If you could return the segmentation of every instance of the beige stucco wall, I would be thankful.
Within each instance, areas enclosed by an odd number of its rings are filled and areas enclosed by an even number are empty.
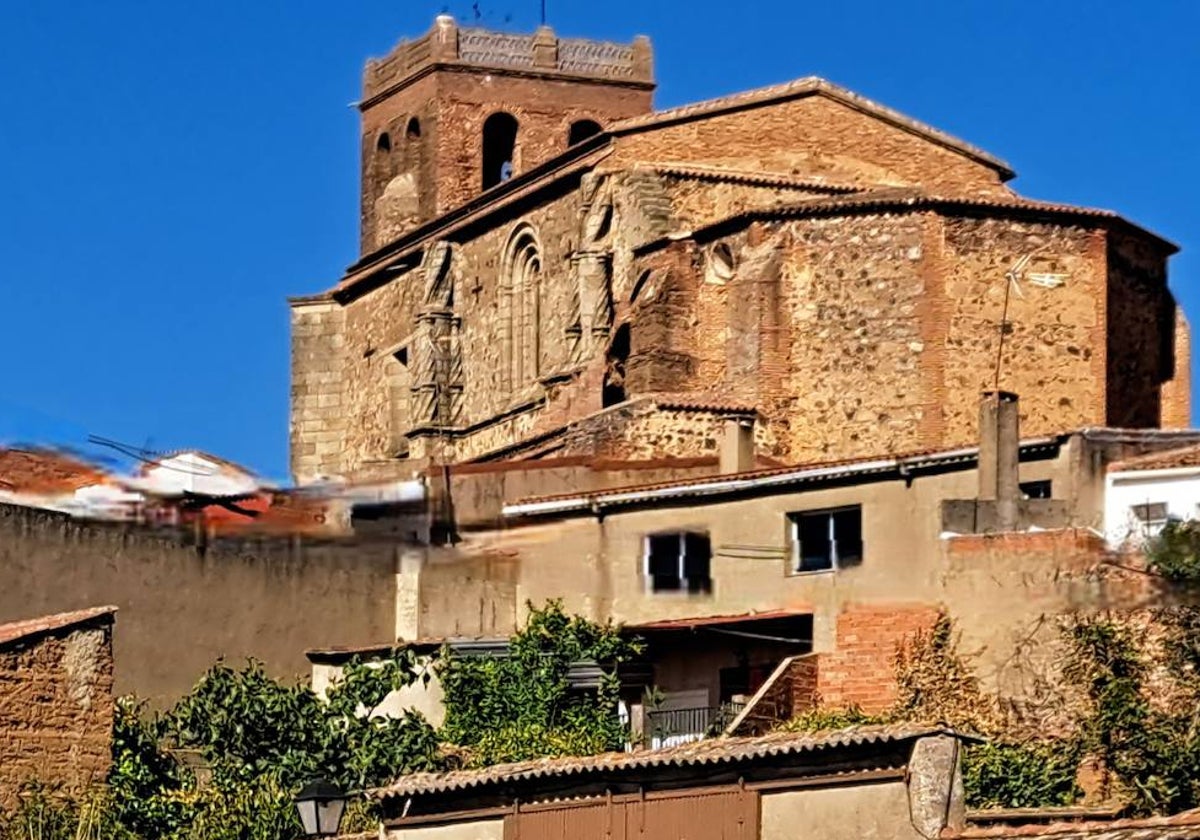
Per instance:
[[[387,840],[504,840],[504,819],[495,819],[449,825],[394,829],[387,832]]]
[[[824,653],[839,648],[839,628],[849,610],[895,605],[898,610],[945,605],[981,657],[980,670],[992,675],[1010,657],[1023,629],[1079,600],[1081,592],[1056,576],[1059,559],[1035,551],[977,561],[951,549],[957,544],[941,533],[941,501],[974,498],[978,487],[975,469],[913,478],[809,489],[758,498],[642,510],[607,510],[603,518],[584,516],[546,524],[469,535],[459,550],[502,558],[518,625],[524,621],[527,601],[539,606],[552,598],[563,598],[566,609],[592,618],[634,624],[680,618],[785,610],[813,614],[813,650]],[[829,572],[795,574],[787,513],[857,504],[862,505],[864,558],[860,565]],[[712,594],[695,596],[648,592],[643,575],[643,540],[648,533],[685,529],[707,530],[712,544]],[[1022,463],[1020,481],[1052,480],[1054,497],[1069,501],[1076,512],[1072,527],[1087,528],[1101,525],[1089,473],[1073,468],[1080,460],[1073,440],[1053,459]],[[468,562],[445,560],[443,586],[422,578],[423,623],[442,627],[453,622],[458,633],[471,634],[481,612],[474,599],[456,609],[449,571]],[[699,685],[693,675],[677,674],[679,687]],[[1074,563],[1067,550],[1060,562]],[[425,603],[439,607],[434,616]]]
[[[819,837],[823,840],[907,840],[920,837],[910,822],[907,786],[901,780],[873,785],[797,790],[764,794],[761,799],[761,840],[789,840],[806,836]]]

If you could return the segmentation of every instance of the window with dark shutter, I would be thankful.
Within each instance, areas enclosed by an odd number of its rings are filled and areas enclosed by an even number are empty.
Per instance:
[[[645,539],[644,573],[651,592],[676,592],[683,591],[693,594],[706,594],[712,591],[711,566],[711,545],[707,533],[674,532],[665,534],[648,535]]]
[[[680,541],[678,533],[666,535],[656,535],[648,537],[647,573],[650,579],[652,591],[676,591],[682,588],[679,569],[680,561]]]
[[[708,535],[688,533],[684,535],[683,572],[688,592],[694,594],[711,592],[711,578],[710,574],[711,558],[711,550],[710,541]]]
[[[863,546],[861,505],[834,509],[788,513],[792,529],[792,537],[794,544],[794,571],[799,572],[827,571],[861,564],[863,557]]]

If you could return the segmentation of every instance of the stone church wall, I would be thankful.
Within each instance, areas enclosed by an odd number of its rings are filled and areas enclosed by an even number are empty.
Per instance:
[[[744,170],[787,172],[870,185],[919,183],[931,192],[946,191],[1002,195],[1010,193],[993,168],[824,96],[808,96],[768,106],[734,111],[666,126],[620,138],[612,165],[625,165],[640,161],[689,161],[721,164]]]

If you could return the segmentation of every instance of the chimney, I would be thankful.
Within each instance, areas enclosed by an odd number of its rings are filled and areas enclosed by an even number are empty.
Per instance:
[[[728,474],[749,471],[755,467],[754,418],[744,416],[726,418],[724,425],[724,432],[719,455],[719,474]]]
[[[996,501],[997,525],[1001,530],[1013,529],[1017,524],[1020,495],[1019,484],[1019,403],[1017,394],[997,390],[984,392],[980,412],[980,444],[978,464],[979,486],[978,498],[983,501]]]

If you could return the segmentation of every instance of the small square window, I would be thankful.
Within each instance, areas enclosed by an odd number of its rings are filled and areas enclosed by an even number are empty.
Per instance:
[[[1132,505],[1130,511],[1140,528],[1142,536],[1148,538],[1157,536],[1163,530],[1170,520],[1169,512],[1167,503],[1159,502]]]
[[[644,573],[651,592],[686,592],[692,594],[702,594],[712,592],[711,569],[711,544],[707,534],[691,532],[675,532],[671,533],[650,535],[645,538]]]
[[[861,506],[856,505],[842,508],[788,514],[792,529],[792,537],[794,545],[794,572],[826,571],[861,564],[863,556]]]
[[[1024,482],[1019,485],[1020,491],[1024,499],[1052,499],[1052,482],[1049,480],[1040,481]]]

